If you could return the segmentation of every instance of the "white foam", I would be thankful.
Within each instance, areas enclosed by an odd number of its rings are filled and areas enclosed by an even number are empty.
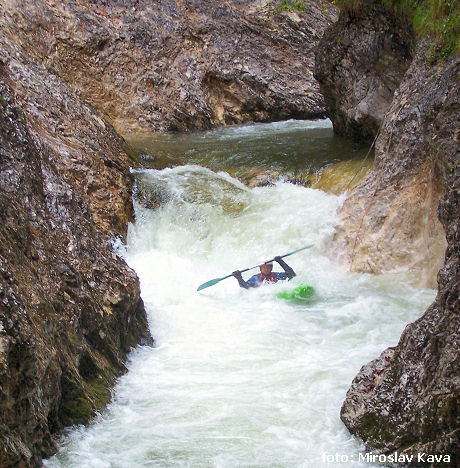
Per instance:
[[[201,168],[182,167],[149,174],[155,179],[162,178],[166,186],[180,194],[156,212],[136,207],[137,223],[130,227],[127,251],[119,250],[138,274],[156,348],[139,348],[132,354],[128,373],[118,382],[113,401],[95,423],[86,428],[76,428],[65,438],[60,453],[46,462],[47,467],[131,467],[298,467],[345,466],[341,463],[324,464],[324,454],[344,454],[350,458],[347,467],[369,466],[357,460],[361,444],[349,435],[339,419],[340,406],[351,381],[361,366],[390,345],[395,345],[404,326],[421,314],[433,297],[433,291],[416,291],[399,278],[393,285],[391,274],[383,278],[348,273],[327,258],[325,249],[336,222],[336,211],[343,199],[320,191],[282,183],[249,191],[238,182]],[[282,283],[247,291],[240,288],[232,277],[197,293],[197,286],[206,281],[255,264],[260,260],[289,252],[312,243],[316,246],[285,259],[299,273],[289,286],[308,283],[317,289],[317,298],[309,304],[294,304],[278,299],[275,294],[288,286]],[[194,177],[206,180],[215,201],[185,198],[183,188],[194,186]],[[242,203],[242,209],[228,212],[221,208],[221,187],[216,180],[231,186],[226,196]]]
[[[201,133],[201,138],[206,139],[216,139],[225,140],[239,138],[243,137],[246,138],[253,136],[258,138],[275,133],[279,135],[283,133],[291,133],[297,131],[317,129],[332,129],[332,123],[329,119],[307,120],[292,120],[267,123],[256,123],[249,125],[248,124],[225,127]]]

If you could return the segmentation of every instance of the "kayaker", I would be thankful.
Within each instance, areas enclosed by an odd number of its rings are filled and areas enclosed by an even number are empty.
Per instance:
[[[261,286],[264,282],[269,283],[275,283],[281,280],[291,279],[297,275],[292,268],[284,262],[280,256],[278,256],[273,259],[284,269],[284,272],[272,272],[273,263],[269,262],[265,263],[260,266],[260,273],[252,276],[248,281],[244,281],[242,277],[241,271],[238,270],[233,272],[232,274],[237,280],[240,286],[241,287],[247,289]]]

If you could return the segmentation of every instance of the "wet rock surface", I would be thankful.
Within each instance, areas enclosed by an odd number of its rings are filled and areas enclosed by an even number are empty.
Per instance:
[[[445,175],[452,157],[456,155],[458,144],[454,139],[459,126],[457,98],[458,94],[458,83],[455,78],[458,71],[458,58],[453,58],[448,62],[433,66],[427,63],[427,44],[421,44],[417,55],[396,93],[395,98],[387,114],[375,147],[375,165],[362,182],[352,191],[341,209],[340,217],[344,224],[338,227],[335,239],[337,249],[345,253],[345,259],[354,271],[366,271],[374,273],[399,269],[415,269],[421,272],[420,284],[435,287],[436,275],[443,262],[446,245],[445,232],[437,216],[439,198],[450,188],[448,179]]]
[[[409,466],[457,467],[460,459],[460,419],[459,406],[460,384],[460,266],[460,223],[459,219],[460,203],[460,170],[459,155],[450,154],[445,180],[450,186],[439,204],[439,217],[445,229],[448,243],[444,265],[438,276],[438,293],[435,301],[420,319],[406,327],[397,346],[384,351],[379,358],[365,365],[354,379],[341,411],[341,418],[350,431],[365,441],[367,448],[379,453],[390,454],[396,452],[414,458]],[[450,460],[438,461],[429,458],[429,455],[448,455]],[[459,144],[458,132],[456,138]]]
[[[459,413],[460,373],[459,234],[460,116],[458,100],[460,59],[458,55],[434,64],[429,60],[429,41],[418,40],[413,52],[413,59],[394,90],[394,96],[382,103],[377,98],[371,106],[382,104],[383,115],[373,121],[355,119],[360,110],[359,99],[351,103],[339,90],[325,101],[335,100],[331,118],[339,132],[360,132],[362,138],[374,135],[381,122],[381,129],[375,145],[375,166],[350,193],[340,213],[343,224],[338,226],[335,241],[336,251],[345,251],[347,260],[353,270],[375,272],[409,268],[423,270],[423,283],[431,286],[437,274],[438,293],[435,301],[420,319],[406,327],[397,346],[384,351],[380,357],[364,366],[354,380],[342,408],[341,418],[351,432],[364,440],[367,449],[378,453],[414,456],[410,466],[456,466],[460,458],[459,437],[460,417]],[[338,22],[322,43],[328,52],[332,46],[331,37],[341,37],[348,46],[347,51],[363,48],[357,26],[369,23],[368,10],[375,2],[370,2],[359,14]],[[373,76],[365,86],[356,75],[351,60],[339,63],[348,70],[339,70],[346,89],[376,87]],[[372,45],[371,55],[386,54],[385,40]],[[380,29],[389,20],[376,15],[374,30]],[[425,454],[448,455],[450,462],[428,458]],[[398,25],[395,30],[389,28],[387,34],[396,37],[401,33]],[[327,66],[320,60],[321,74],[326,75],[332,59]],[[332,52],[333,57],[344,53],[339,43]],[[353,118],[349,122],[334,115],[336,111]],[[407,60],[407,49],[402,48],[400,62]],[[386,79],[381,76],[382,87]]]
[[[324,98],[328,116],[332,120],[335,133],[371,141],[376,134],[392,101],[394,94],[411,62],[415,40],[411,25],[402,15],[390,13],[380,0],[362,2],[356,9],[344,9],[340,14],[339,19],[324,35],[317,49],[316,56],[315,77],[318,81]]]
[[[336,9],[331,5],[326,13],[320,1],[306,1],[306,12],[295,11],[270,14],[270,9],[265,1],[248,0],[216,1],[171,0],[160,2],[142,1],[113,1],[68,0],[63,3],[50,0],[39,0],[33,3],[26,0],[5,0],[0,24],[3,31],[25,50],[31,53],[34,59],[59,76],[86,100],[91,103],[123,134],[139,134],[162,130],[187,130],[250,121],[268,121],[292,118],[310,118],[324,115],[324,103],[317,84],[313,77],[314,49],[325,28],[335,19]]]
[[[50,455],[56,447],[52,436],[68,425],[86,423],[96,410],[108,402],[115,379],[124,372],[127,353],[139,343],[151,343],[136,274],[112,251],[111,242],[114,237],[124,238],[128,220],[131,219],[130,178],[127,155],[123,150],[123,141],[99,113],[83,102],[59,79],[31,61],[12,43],[2,37],[0,41],[0,360],[0,467],[21,467],[38,466],[43,456]]]
[[[431,65],[427,56],[429,45],[417,40],[407,19],[379,1],[374,0],[341,11],[338,22],[328,29],[317,50],[315,75],[320,81],[328,112],[337,133],[351,135],[359,139],[375,139],[375,166],[358,186],[351,191],[340,212],[341,224],[334,239],[335,252],[349,265],[351,270],[373,273],[411,269],[421,272],[419,285],[435,287],[437,273],[443,262],[446,245],[445,234],[437,215],[438,201],[447,188],[443,175],[449,155],[455,151],[455,144],[450,136],[456,130],[455,111],[455,63],[447,67],[443,64]]]

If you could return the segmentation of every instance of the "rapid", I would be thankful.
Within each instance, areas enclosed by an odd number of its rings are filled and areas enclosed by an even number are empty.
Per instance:
[[[135,207],[135,222],[129,226],[127,245],[118,244],[114,248],[138,274],[155,347],[139,347],[131,353],[127,374],[118,380],[111,403],[87,427],[73,427],[63,436],[59,453],[44,463],[48,468],[233,467],[372,467],[359,457],[363,447],[344,428],[338,415],[348,387],[362,365],[380,354],[386,347],[396,345],[405,325],[419,317],[434,298],[434,291],[413,288],[410,273],[376,275],[350,273],[327,255],[343,196],[278,180],[275,184],[251,189],[242,183],[242,155],[232,166],[221,153],[246,155],[252,168],[260,164],[257,155],[248,155],[246,148],[262,147],[264,156],[271,143],[273,153],[294,151],[287,143],[280,145],[280,135],[298,133],[330,155],[329,161],[319,156],[308,164],[324,167],[338,159],[329,153],[336,147],[346,152],[338,160],[350,158],[351,148],[334,140],[329,124],[323,122],[249,126],[189,137],[215,141],[212,149],[200,147],[194,152],[203,156],[181,160],[176,153],[174,164],[165,162],[153,168],[132,170],[137,180],[160,200],[156,210],[137,200]],[[197,293],[198,285],[310,244],[315,246],[285,259],[298,274],[291,282],[266,285],[254,290],[241,289],[232,277]],[[277,298],[276,293],[303,284],[313,285],[317,294],[306,303],[294,303]],[[284,158],[274,155],[284,173],[297,168],[283,167]],[[182,141],[177,153],[185,154]],[[302,156],[298,156],[295,164],[302,165]],[[258,271],[244,273],[245,279]]]

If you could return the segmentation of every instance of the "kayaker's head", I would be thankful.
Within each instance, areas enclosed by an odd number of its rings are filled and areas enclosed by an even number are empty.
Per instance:
[[[273,267],[273,263],[269,262],[271,263],[265,263],[260,266],[260,270],[262,274],[267,275],[269,275],[271,272]]]

